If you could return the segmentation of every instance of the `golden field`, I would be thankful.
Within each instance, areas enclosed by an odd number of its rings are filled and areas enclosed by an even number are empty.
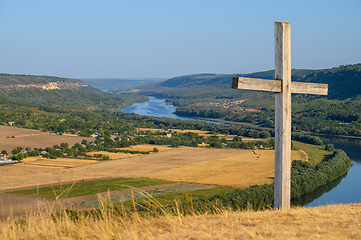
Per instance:
[[[70,158],[63,158],[51,159],[40,157],[29,157],[22,160],[22,164],[33,167],[42,167],[57,168],[61,169],[75,167],[84,165],[89,164],[96,163],[99,161],[93,160],[78,159]]]
[[[143,145],[136,145],[125,149],[144,151],[152,151],[154,147],[158,148],[160,152],[142,155],[140,154],[97,152],[96,153],[110,156],[111,160],[103,161],[97,161],[93,160],[60,158],[56,159],[47,159],[36,157],[24,159],[23,163],[3,166],[0,169],[1,176],[0,185],[0,190],[7,189],[81,180],[96,178],[113,177],[145,177],[176,181],[227,186],[240,187],[247,187],[251,185],[269,183],[273,181],[274,167],[274,152],[271,150],[249,150],[227,149],[201,148],[184,147],[172,148],[165,146]],[[292,151],[292,159],[307,160],[307,154],[301,151]]]
[[[92,152],[88,153],[88,155],[93,156],[97,154],[101,154],[103,156],[109,156],[110,161],[111,160],[127,158],[141,155],[139,154],[122,153],[116,153],[104,151],[94,151],[96,152]]]
[[[224,157],[196,163],[160,172],[148,176],[146,177],[172,181],[189,182],[203,184],[209,184],[242,188],[246,188],[252,185],[258,184],[259,185],[272,183],[274,175],[274,150],[236,150],[236,154],[228,157]],[[307,160],[307,154],[299,151],[292,151],[292,160]]]
[[[143,145],[133,145],[128,147],[122,148],[121,149],[125,150],[142,151],[153,151],[154,148],[157,148],[161,153],[161,151],[165,151],[175,149],[169,146],[161,145],[141,144]]]
[[[0,126],[0,151],[3,150],[10,152],[17,147],[23,147],[24,149],[27,147],[32,148],[42,148],[51,147],[54,145],[59,145],[62,143],[68,143],[70,146],[80,142],[85,139],[92,142],[95,138],[87,137],[80,137],[76,135],[65,134],[63,135],[58,135],[51,133],[47,132],[43,132],[39,130],[26,129],[14,127],[6,126]]]

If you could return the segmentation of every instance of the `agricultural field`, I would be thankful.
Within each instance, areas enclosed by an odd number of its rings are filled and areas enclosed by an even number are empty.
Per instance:
[[[90,195],[95,195],[98,193],[102,193],[109,192],[117,190],[117,191],[125,189],[145,187],[146,186],[155,185],[172,184],[173,182],[157,180],[153,180],[137,178],[111,178],[109,179],[105,179],[90,181],[84,181],[65,184],[51,186],[39,188],[32,188],[14,191],[9,192],[11,193],[36,196],[54,199],[74,198],[75,197]]]
[[[0,184],[0,190],[5,189],[29,186],[34,186],[59,182],[97,178],[112,177],[139,177],[148,176],[159,172],[181,167],[190,164],[235,156],[239,155],[244,150],[226,149],[194,148],[187,147],[182,147],[160,152],[126,158],[122,158],[90,164],[89,160],[82,160],[76,159],[76,161],[85,161],[86,164],[69,168],[60,168],[54,164],[50,166],[51,161],[60,161],[57,159],[48,161],[48,166],[37,166],[24,163],[2,166],[1,165],[0,172],[2,176]],[[140,146],[138,149],[142,149]]]
[[[0,181],[0,190],[36,186],[47,184],[55,184],[64,182],[79,181],[88,179],[103,178],[108,175],[100,173],[90,173],[78,171],[74,173],[73,169],[78,169],[85,166],[85,165],[69,167],[70,164],[75,165],[79,159],[74,159],[74,163],[67,163],[68,167],[64,166],[64,162],[60,164],[58,159],[53,160],[40,160],[38,165],[36,162],[21,163],[5,165],[1,166],[0,169],[1,178]],[[85,160],[84,163],[88,165],[94,161]]]
[[[260,150],[256,151],[250,150],[224,149],[202,148],[183,147],[171,149],[160,145],[160,152],[130,157],[124,153],[116,153],[120,155],[126,155],[129,157],[122,157],[112,160],[98,162],[93,160],[73,159],[54,159],[30,158],[24,161],[24,163],[2,166],[0,170],[2,176],[0,184],[0,189],[7,189],[80,180],[110,177],[114,178],[121,177],[146,177],[165,180],[238,187],[246,187],[250,185],[268,183],[272,182],[273,174],[274,155],[273,151],[267,150]],[[308,156],[304,153],[299,151],[293,151],[293,159],[307,160]],[[141,150],[146,150],[150,146],[141,147],[137,145],[136,149]]]
[[[274,150],[259,150],[255,151],[249,150],[238,150],[235,155],[222,157],[206,161],[195,163],[149,175],[146,177],[172,181],[185,182],[190,182],[200,184],[211,184],[220,186],[224,186],[242,188],[247,188],[252,185],[258,184],[259,185],[272,183],[274,176]],[[304,152],[296,151],[292,151],[292,160],[307,160],[307,154]]]
[[[320,162],[326,158],[329,154],[329,152],[328,151],[324,151],[324,146],[317,145],[313,145],[299,142],[295,141],[293,141],[294,149],[303,152],[307,152],[308,158],[307,160],[311,163],[314,164],[316,164]]]
[[[3,150],[10,152],[16,147],[31,148],[42,148],[51,147],[54,145],[59,145],[62,143],[68,143],[70,146],[81,142],[84,138],[88,141],[94,141],[94,138],[88,137],[80,137],[76,135],[65,134],[63,135],[58,135],[51,133],[38,130],[27,129],[7,126],[0,126],[0,151]]]
[[[123,152],[116,153],[104,151],[95,151],[93,152],[89,152],[89,155],[93,157],[94,156],[102,154],[100,155],[104,156],[108,156],[110,160],[120,159],[133,157],[142,155],[140,154],[122,153]]]
[[[38,167],[53,168],[60,169],[76,167],[88,164],[96,163],[99,161],[93,160],[80,159],[68,158],[62,158],[52,159],[40,157],[30,157],[23,159],[21,163],[27,166],[34,167]]]
[[[4,193],[10,190],[18,190],[26,188],[32,188],[31,192],[40,191],[40,187],[49,186],[48,194],[59,194],[68,188],[66,184],[70,184],[73,190],[80,189],[74,186],[86,186],[85,182],[93,182],[97,187],[87,187],[87,191],[91,190],[91,196],[80,196],[77,191],[76,195],[68,195],[62,200],[61,204],[77,203],[90,201],[90,205],[94,206],[92,202],[97,201],[99,197],[111,196],[115,199],[122,195],[132,194],[133,190],[127,189],[121,190],[109,189],[109,193],[98,184],[95,184],[94,180],[122,178],[143,178],[153,184],[154,179],[169,182],[174,182],[173,185],[153,186],[146,185],[135,191],[145,191],[167,193],[163,196],[160,196],[165,204],[170,201],[170,197],[181,198],[182,193],[176,193],[177,189],[190,188],[194,189],[195,196],[206,196],[217,192],[230,191],[230,187],[247,187],[251,185],[269,183],[273,181],[274,161],[274,152],[270,150],[250,150],[228,149],[182,147],[172,148],[166,146],[138,145],[127,148],[128,150],[151,151],[150,154],[140,155],[135,154],[115,153],[119,155],[112,155],[113,160],[100,161],[81,159],[71,159],[67,158],[49,159],[34,157],[25,159],[22,163],[0,166],[1,177],[0,184],[0,201],[7,206],[9,198],[13,204],[16,202],[25,204],[30,201],[44,201],[34,196],[24,196]],[[302,151],[292,151],[292,159],[307,160],[309,155]],[[197,184],[201,184],[209,189],[198,189]],[[158,148],[160,152],[152,152],[154,146]],[[88,207],[76,205],[76,209]],[[97,154],[112,154],[105,152],[100,152]],[[49,198],[44,199],[49,203]],[[49,197],[47,194],[41,197]],[[225,186],[220,188],[214,186]],[[11,199],[7,195],[12,195]]]
[[[237,135],[233,135],[215,134],[211,134],[207,131],[197,130],[189,130],[173,129],[169,129],[173,132],[182,133],[182,134],[187,133],[189,132],[198,134],[200,136],[207,137],[205,138],[212,136],[217,136],[222,139],[223,138],[225,138],[227,140],[231,140]],[[158,131],[163,132],[168,132],[165,130],[160,129],[144,128],[138,128],[139,131],[149,131],[153,132],[153,133]],[[251,141],[252,142],[259,141],[263,141],[266,139],[258,139],[246,137],[242,136],[242,140],[247,142]]]
[[[169,146],[161,145],[141,144],[143,145],[132,145],[128,147],[122,148],[120,148],[124,150],[139,151],[153,151],[154,148],[156,148],[161,152],[169,150],[174,150],[174,148]]]

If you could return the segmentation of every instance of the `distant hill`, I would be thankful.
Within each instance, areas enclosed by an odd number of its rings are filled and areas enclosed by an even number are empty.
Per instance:
[[[36,107],[49,111],[83,110],[100,110],[119,111],[123,107],[128,106],[135,102],[140,102],[144,101],[148,98],[144,96],[131,95],[109,94],[92,87],[80,80],[47,76],[19,75],[7,74],[0,74],[0,103],[13,103],[27,106]]]
[[[318,70],[296,69],[292,69],[292,81],[309,82],[325,83],[329,84],[329,93],[328,98],[343,99],[356,96],[361,94],[361,63],[358,64],[341,66],[333,68]],[[258,72],[247,74],[201,74],[181,76],[169,79],[161,83],[155,85],[154,90],[165,88],[175,88],[177,89],[188,88],[186,89],[204,87],[208,88],[227,89],[231,89],[232,77],[239,76],[269,79],[274,79],[274,70],[270,70],[268,71]]]
[[[84,82],[80,80],[67,78],[63,78],[51,76],[46,76],[26,75],[20,75],[10,74],[0,73],[0,87],[2,88],[3,86],[10,85],[15,85],[19,84],[21,85],[42,84],[46,84],[50,82],[58,82],[75,83],[84,84]]]
[[[80,79],[82,80],[89,85],[95,88],[105,91],[115,92],[123,90],[128,90],[136,87],[140,88],[145,85],[158,83],[162,82],[166,80],[165,78],[155,78],[133,79],[120,79],[122,78],[110,79],[105,78],[103,79],[87,79],[83,78],[85,79]]]

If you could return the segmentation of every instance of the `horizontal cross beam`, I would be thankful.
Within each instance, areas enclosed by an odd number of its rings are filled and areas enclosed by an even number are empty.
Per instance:
[[[242,77],[234,77],[233,79],[232,88],[235,89],[250,90],[263,91],[280,93],[282,88],[282,80],[271,80],[261,79]],[[315,83],[295,82],[291,82],[291,93],[306,94],[327,95],[328,91],[328,85],[326,84]]]

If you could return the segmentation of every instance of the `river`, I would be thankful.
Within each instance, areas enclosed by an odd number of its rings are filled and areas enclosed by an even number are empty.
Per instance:
[[[176,109],[176,107],[172,105],[169,105],[165,103],[165,99],[160,99],[155,97],[149,96],[150,100],[143,103],[135,103],[128,107],[122,109],[121,112],[128,113],[133,113],[141,115],[153,116],[160,117],[165,117],[177,119],[188,120],[199,120],[199,119],[192,118],[179,116],[173,113]],[[207,120],[200,120],[202,121],[219,124],[224,124],[221,122],[219,122]]]
[[[324,144],[332,143],[335,147],[335,149],[341,149],[345,151],[353,162],[353,166],[347,173],[346,177],[344,177],[338,185],[334,187],[331,191],[327,192],[307,205],[305,206],[312,206],[325,205],[333,203],[337,204],[338,203],[356,203],[361,202],[361,144],[360,140],[353,139],[337,138],[323,138]]]
[[[322,205],[344,203],[342,204],[351,203],[356,203],[361,202],[361,140],[354,139],[334,138],[323,138],[324,144],[332,143],[336,149],[343,149],[353,161],[353,167],[343,176],[305,196],[300,200],[299,205],[316,206]],[[129,107],[122,109],[122,112],[129,113],[134,113],[142,115],[161,117],[166,117],[187,120],[196,120],[196,119],[178,116],[172,112],[177,108],[172,105],[168,105],[165,103],[165,99],[159,99],[151,96],[149,101],[142,103],[136,103]],[[209,122],[218,123],[220,122],[206,121]]]

